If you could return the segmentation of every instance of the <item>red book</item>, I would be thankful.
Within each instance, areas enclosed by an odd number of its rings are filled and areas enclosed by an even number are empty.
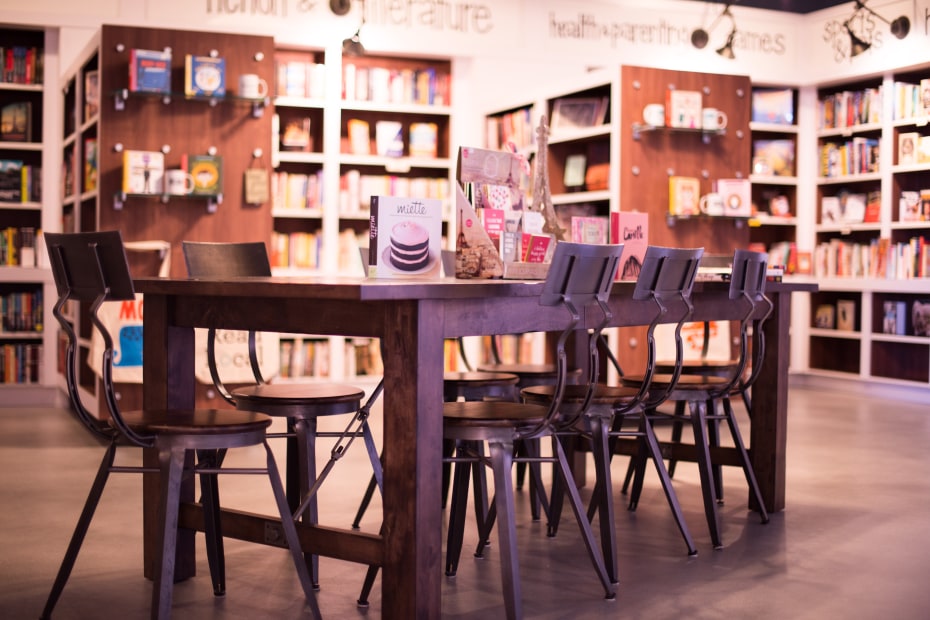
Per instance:
[[[529,241],[528,246],[524,255],[524,262],[533,263],[544,263],[546,254],[552,238],[547,235],[531,235]],[[524,239],[527,237],[524,234]]]

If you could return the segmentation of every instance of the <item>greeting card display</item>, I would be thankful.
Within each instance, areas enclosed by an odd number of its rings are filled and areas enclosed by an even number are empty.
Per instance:
[[[370,203],[370,231],[368,276],[374,278],[436,278],[440,276],[442,228],[442,216],[441,199],[372,195]]]

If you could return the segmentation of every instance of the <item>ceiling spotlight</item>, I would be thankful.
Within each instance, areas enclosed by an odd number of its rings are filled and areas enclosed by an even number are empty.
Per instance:
[[[730,10],[731,4],[727,3],[724,9],[711,24],[707,29],[702,28],[698,28],[693,31],[691,35],[691,41],[693,46],[698,49],[703,49],[709,41],[709,35],[724,17],[729,18],[732,28],[725,44],[717,50],[717,53],[726,58],[731,59],[735,58],[733,51],[733,46],[736,29],[735,21]]]
[[[365,54],[365,49],[360,40],[360,32],[361,26],[351,37],[350,37],[343,40],[342,45],[342,51],[345,56],[361,56]]]
[[[867,6],[863,0],[855,0],[855,9],[853,15],[843,24],[850,37],[850,57],[858,56],[868,50],[871,46],[872,41],[866,41],[855,34],[849,24],[863,10],[880,20],[889,25],[891,33],[898,39],[903,39],[909,34],[910,24],[908,17],[903,15],[890,22]]]
[[[725,44],[716,50],[716,53],[725,58],[730,59],[734,59],[735,57],[733,50],[734,38],[737,32],[735,26],[734,26],[728,36]]]

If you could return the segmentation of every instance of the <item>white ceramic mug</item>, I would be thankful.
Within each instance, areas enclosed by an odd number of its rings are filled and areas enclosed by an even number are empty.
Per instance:
[[[643,119],[645,123],[651,126],[660,127],[665,125],[665,108],[664,104],[658,103],[652,103],[645,106],[643,110]]]
[[[268,87],[267,82],[256,74],[241,74],[239,77],[239,84],[238,95],[243,98],[256,99],[260,99],[266,97],[268,93]]]
[[[710,193],[701,197],[699,203],[699,208],[702,214],[712,216],[719,216],[724,214],[724,200],[722,195],[718,193]]]
[[[192,193],[194,186],[194,178],[184,170],[180,169],[170,169],[165,172],[165,183],[166,193],[170,195],[186,195]]]
[[[715,108],[702,108],[702,128],[706,130],[720,130],[726,128],[728,120],[726,113]]]

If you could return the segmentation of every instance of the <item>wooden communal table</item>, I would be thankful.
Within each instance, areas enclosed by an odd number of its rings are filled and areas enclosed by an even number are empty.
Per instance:
[[[561,330],[567,319],[564,309],[538,306],[541,282],[437,280],[425,281],[381,281],[358,278],[269,278],[220,279],[136,279],[136,290],[145,294],[144,333],[144,402],[147,407],[191,408],[194,403],[194,326],[380,338],[385,368],[383,437],[384,461],[383,536],[321,526],[299,528],[303,548],[341,559],[382,565],[382,615],[386,618],[439,618],[441,599],[441,480],[443,339],[460,336]],[[805,288],[776,282],[770,289],[776,312],[766,327],[769,337],[764,371],[754,391],[766,394],[755,399],[751,439],[752,455],[769,511],[784,508],[789,304],[790,291]],[[278,545],[273,518],[229,511],[224,514],[224,535]],[[694,294],[695,318],[731,319],[734,305],[727,301],[725,283],[698,283]],[[615,326],[644,324],[652,308],[631,299],[632,284],[617,283],[612,298]],[[158,495],[151,478],[144,485],[146,568],[151,567],[154,513]],[[179,537],[176,579],[185,579],[194,573],[192,534]],[[180,526],[191,530],[203,528],[197,505],[183,507]],[[584,317],[589,326],[600,317]]]

